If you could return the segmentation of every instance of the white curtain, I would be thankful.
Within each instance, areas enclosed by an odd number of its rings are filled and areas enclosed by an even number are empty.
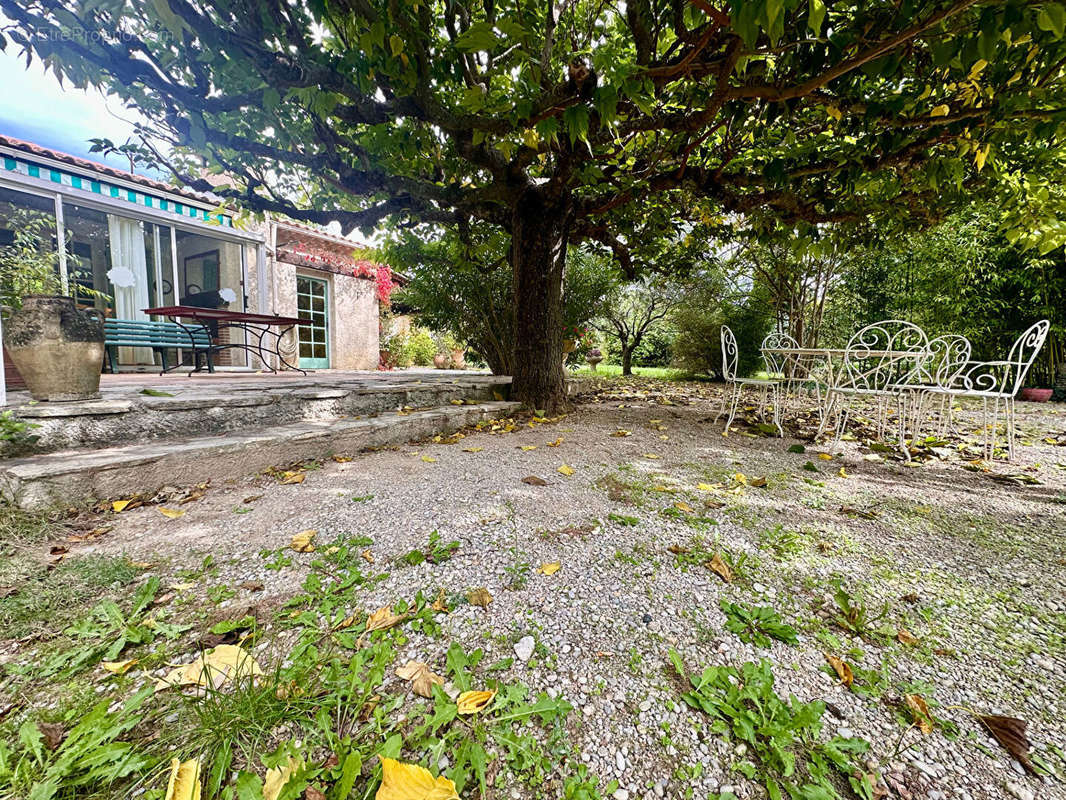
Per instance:
[[[116,318],[130,320],[149,320],[143,309],[150,306],[148,286],[148,270],[143,230],[139,221],[109,214],[108,222],[112,269],[108,273],[114,294]],[[153,351],[148,348],[120,348],[120,361],[153,364]]]

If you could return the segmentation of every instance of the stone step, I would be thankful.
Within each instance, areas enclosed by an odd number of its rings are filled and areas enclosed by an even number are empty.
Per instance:
[[[504,400],[460,405],[451,405],[404,413],[390,412],[372,418],[318,420],[232,432],[213,436],[164,440],[116,447],[59,451],[0,462],[0,496],[5,502],[31,509],[76,505],[87,500],[110,499],[156,490],[164,486],[179,486],[244,477],[274,466],[341,453],[354,453],[366,448],[424,439],[485,420],[509,416],[521,406]]]
[[[280,385],[234,378],[221,385],[176,379],[165,385],[150,387],[161,394],[143,394],[136,386],[106,390],[103,399],[68,403],[27,403],[12,407],[16,417],[34,424],[32,452],[42,453],[72,448],[115,446],[135,442],[234,432],[279,425],[384,413],[405,407],[422,408],[444,406],[456,401],[489,401],[509,398],[510,378],[480,375],[455,379],[419,380],[357,379],[322,382],[289,380]]]

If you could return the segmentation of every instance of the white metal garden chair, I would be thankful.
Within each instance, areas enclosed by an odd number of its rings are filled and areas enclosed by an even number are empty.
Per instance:
[[[1013,460],[1015,432],[1015,396],[1022,387],[1029,370],[1046,341],[1051,323],[1045,319],[1034,324],[1013,343],[1006,360],[980,361],[969,361],[951,377],[950,383],[926,390],[929,394],[945,396],[949,402],[955,398],[978,398],[982,400],[982,432],[985,460],[990,462],[994,458],[1001,413],[1005,427],[1008,461]]]
[[[900,320],[885,320],[865,326],[850,339],[845,350],[842,379],[827,389],[827,409],[839,406],[833,446],[840,441],[855,403],[861,400],[872,400],[877,404],[876,421],[876,437],[883,438],[887,429],[891,404],[895,403],[898,442],[905,455],[909,455],[905,445],[906,413],[903,388],[909,375],[914,374],[930,356],[928,336],[915,324]],[[823,432],[830,415],[825,413],[818,435]]]
[[[784,435],[780,419],[781,391],[782,379],[773,377],[765,378],[737,377],[738,348],[734,334],[728,326],[722,325],[720,334],[723,363],[723,378],[729,386],[730,393],[728,398],[729,412],[724,431],[727,435],[738,408],[743,388],[747,386],[757,388],[761,394],[759,409],[760,416],[765,419],[764,412],[768,399],[771,405],[774,425],[780,437]],[[724,405],[716,420],[721,417],[725,410]]]
[[[956,334],[945,334],[929,340],[929,358],[916,366],[906,378],[900,388],[907,394],[907,404],[910,408],[911,429],[915,437],[921,434],[934,403],[939,399],[940,406],[938,415],[937,436],[942,439],[953,426],[953,408],[951,396],[936,390],[951,387],[954,380],[971,360],[972,345],[966,337]]]

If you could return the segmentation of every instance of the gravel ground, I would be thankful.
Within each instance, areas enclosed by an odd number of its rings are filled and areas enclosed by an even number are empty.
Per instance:
[[[228,486],[214,486],[179,519],[167,519],[151,506],[116,514],[112,532],[79,549],[160,562],[163,573],[196,566],[210,553],[220,570],[209,580],[238,590],[225,604],[274,603],[298,589],[311,556],[292,554],[292,566],[270,571],[260,550],[283,548],[298,531],[315,528],[322,543],[344,533],[370,536],[373,559],[388,575],[362,597],[367,610],[443,586],[450,593],[486,586],[495,598],[486,609],[464,605],[442,619],[446,636],[433,640],[414,634],[402,656],[439,664],[450,640],[485,649],[485,663],[512,656],[514,664],[499,677],[567,698],[574,706],[574,743],[594,774],[620,782],[616,798],[699,797],[731,787],[742,798],[762,797],[762,789],[730,768],[738,758],[728,741],[709,733],[708,720],[680,702],[679,684],[666,665],[669,648],[677,649],[690,671],[767,657],[774,663],[778,694],[827,701],[826,732],[865,737],[892,798],[1066,798],[1062,782],[1031,777],[979,727],[968,710],[1026,718],[1033,749],[1066,775],[1066,764],[1048,748],[1066,741],[1066,449],[1044,439],[1066,443],[1063,407],[1018,405],[1023,440],[1016,463],[980,472],[949,448],[911,467],[847,440],[832,453],[801,439],[758,436],[742,422],[728,438],[713,421],[719,389],[702,385],[636,383],[585,394],[575,412],[551,424],[522,424],[513,433],[471,433],[455,443],[424,443],[327,462],[294,486],[263,476]],[[801,633],[799,644],[756,649],[725,629],[722,599],[772,607]],[[834,577],[883,618],[871,625],[893,636],[902,627],[918,640],[909,646],[887,636],[855,636],[832,623]],[[884,685],[867,699],[849,691],[828,671],[824,653],[833,650],[861,669],[883,671]],[[923,694],[943,726],[926,736],[902,723],[898,700],[905,691]],[[396,559],[425,544],[433,530],[461,547],[445,563],[407,566]],[[699,564],[679,567],[684,554],[705,551],[747,556],[731,584]],[[550,577],[534,570],[557,560],[562,568]],[[263,582],[263,593],[236,588],[247,581]],[[523,483],[533,474],[547,485]]]

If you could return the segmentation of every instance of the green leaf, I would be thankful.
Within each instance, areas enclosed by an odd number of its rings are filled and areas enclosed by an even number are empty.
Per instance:
[[[571,143],[586,139],[589,125],[589,113],[587,107],[581,104],[572,106],[564,111],[563,117],[563,121],[570,139]]]
[[[236,793],[238,800],[262,800],[263,796],[263,788],[262,781],[259,776],[253,773],[242,770],[238,775],[235,785]]]
[[[1057,38],[1061,39],[1066,31],[1066,9],[1060,3],[1048,3],[1043,6],[1037,16],[1037,23],[1041,30],[1051,32]]]
[[[333,788],[332,797],[336,800],[347,800],[361,771],[362,759],[358,752],[353,751],[346,756],[341,766],[341,776]]]
[[[389,39],[391,51],[394,57],[398,56],[404,51],[404,40],[398,34],[392,34]]]
[[[826,13],[826,9],[823,0],[809,0],[808,24],[810,29],[816,36],[820,34]]]
[[[455,44],[458,49],[465,52],[490,51],[499,39],[491,23],[484,21],[473,24],[462,34],[456,39]]]

